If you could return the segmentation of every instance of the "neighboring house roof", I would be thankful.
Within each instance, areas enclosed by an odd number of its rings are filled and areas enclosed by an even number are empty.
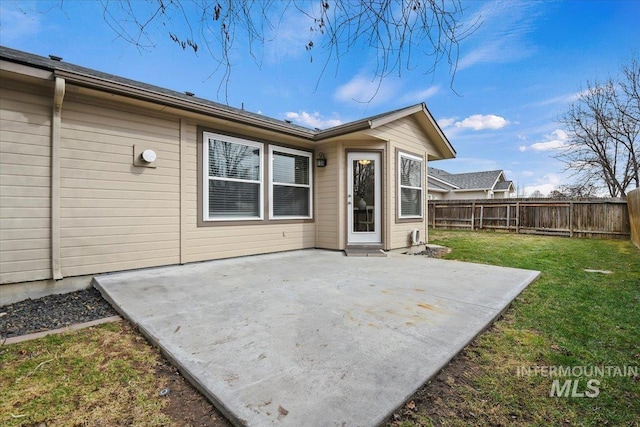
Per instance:
[[[405,117],[413,116],[440,151],[442,158],[455,158],[455,151],[424,103],[418,104],[355,121],[324,130],[311,129],[285,121],[272,118],[263,115],[232,107],[188,94],[175,91],[68,63],[58,59],[48,58],[1,46],[0,47],[0,61],[23,65],[43,70],[42,78],[60,77],[76,85],[107,91],[203,114],[213,115],[231,121],[249,125],[305,139],[312,142],[319,142],[351,133],[374,128]],[[12,71],[10,66],[3,64],[2,68]]]
[[[451,186],[441,182],[437,181],[431,177],[429,177],[429,183],[428,188],[430,192],[432,190],[444,192],[449,191],[453,189]]]
[[[497,191],[504,190],[509,190],[509,191],[513,190],[513,182],[511,181],[498,181],[500,182],[496,183],[494,190],[499,190]]]
[[[448,189],[455,192],[488,190],[497,191],[513,191],[514,187],[512,181],[506,180],[502,170],[483,171],[466,173],[452,174],[440,169],[428,167],[429,185],[429,190],[433,189],[436,191],[444,189]],[[450,188],[446,188],[447,184]]]

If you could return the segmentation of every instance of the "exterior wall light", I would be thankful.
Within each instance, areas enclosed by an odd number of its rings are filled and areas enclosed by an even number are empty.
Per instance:
[[[157,155],[156,154],[153,150],[149,149],[145,149],[141,154],[141,156],[142,160],[148,163],[152,163],[153,162],[157,159]]]
[[[137,167],[150,168],[156,168],[157,158],[158,158],[156,150],[154,149],[143,146],[139,146],[133,145],[133,166]]]
[[[318,157],[316,160],[316,166],[322,168],[327,166],[327,160],[323,152],[320,152]]]

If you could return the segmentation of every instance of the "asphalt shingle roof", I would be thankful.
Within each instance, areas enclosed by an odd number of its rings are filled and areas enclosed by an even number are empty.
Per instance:
[[[161,87],[103,72],[84,67],[59,60],[52,59],[10,48],[4,46],[0,46],[0,58],[9,60],[13,62],[38,68],[51,71],[66,71],[84,75],[107,81],[119,83],[128,86],[142,89],[152,92],[173,97],[205,106],[209,106],[230,112],[239,116],[259,118],[261,120],[271,122],[280,126],[285,126],[299,132],[305,132],[312,136],[316,132],[308,128],[284,121],[212,101]]]
[[[512,181],[500,181],[496,184],[495,189],[496,190],[508,190],[511,185],[512,185]]]
[[[498,190],[508,190],[512,182],[510,181],[500,181],[496,183],[496,181],[504,171],[498,170],[453,174],[440,169],[429,167],[428,172],[429,176],[437,178],[462,189],[475,189]],[[435,180],[429,181],[429,186],[435,188],[445,188]]]
[[[370,124],[374,120],[404,112],[408,115],[416,111],[419,106],[420,111],[426,110],[425,104],[419,104],[379,114],[324,130],[312,129],[294,124],[287,120],[281,120],[226,105],[184,93],[84,67],[59,60],[45,57],[9,48],[4,46],[0,46],[0,58],[16,63],[54,72],[59,71],[87,77],[96,81],[114,83],[123,87],[134,88],[149,93],[169,97],[165,102],[168,106],[175,100],[182,102],[186,101],[189,108],[200,112],[205,109],[210,108],[231,117],[240,122],[252,120],[273,129],[285,132],[311,140],[319,140],[327,136],[336,136],[342,132],[346,133],[366,129]],[[455,152],[446,139],[446,136],[442,135],[445,143],[455,155]]]
[[[488,171],[454,174],[450,174],[447,181],[451,182],[461,188],[468,189],[492,189],[495,182],[502,171],[498,170]]]
[[[428,174],[432,176],[452,184],[463,189],[491,189],[502,171],[500,170],[453,174],[447,172],[439,169],[428,167]]]

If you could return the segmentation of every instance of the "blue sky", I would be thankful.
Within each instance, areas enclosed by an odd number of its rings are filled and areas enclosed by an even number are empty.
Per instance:
[[[452,90],[448,65],[443,61],[432,74],[425,74],[423,69],[404,70],[385,78],[373,101],[366,103],[377,86],[372,72],[375,59],[370,49],[355,49],[336,63],[332,61],[322,75],[322,53],[315,50],[313,63],[304,47],[309,38],[308,25],[299,15],[285,16],[274,38],[258,50],[260,67],[247,54],[241,41],[236,44],[232,56],[234,64],[226,96],[219,88],[221,73],[216,71],[210,56],[201,50],[197,55],[181,49],[162,32],[156,33],[153,49],[139,49],[118,37],[103,20],[101,3],[76,0],[35,2],[2,0],[0,4],[0,44],[44,56],[53,54],[63,57],[65,61],[180,91],[190,91],[199,96],[281,119],[287,119],[309,127],[325,128],[424,101],[458,152],[458,158],[431,164],[453,173],[500,169],[527,194],[537,189],[546,194],[554,188],[571,181],[561,164],[552,157],[554,148],[563,145],[567,137],[557,120],[587,82],[617,74],[621,65],[635,55],[640,57],[640,1],[464,1],[463,23],[482,22],[481,26],[460,44],[460,56]],[[416,56],[416,66],[431,60]]]

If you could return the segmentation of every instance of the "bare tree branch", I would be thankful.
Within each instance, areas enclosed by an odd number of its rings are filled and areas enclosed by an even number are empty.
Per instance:
[[[636,188],[640,187],[639,165],[640,143],[640,70],[637,59],[633,59],[630,64],[622,66],[622,77],[618,80],[610,78],[603,82],[587,83],[587,88],[560,119],[570,136],[570,143],[561,149],[555,157],[565,163],[566,169],[574,172],[574,176],[578,178],[578,186],[600,185],[605,187],[611,197],[625,197],[628,189],[634,183]]]
[[[117,36],[143,50],[153,49],[158,38],[168,37],[184,50],[190,50],[195,54],[204,50],[213,58],[215,64],[212,75],[222,69],[223,73],[218,92],[223,91],[226,99],[228,95],[228,83],[237,53],[236,44],[245,44],[249,54],[259,68],[262,64],[264,46],[278,37],[277,30],[292,13],[309,22],[309,35],[299,48],[308,51],[310,62],[314,59],[314,51],[323,56],[325,62],[318,78],[320,80],[330,65],[335,64],[337,70],[343,56],[364,48],[375,52],[376,63],[372,73],[379,87],[383,79],[394,73],[401,75],[404,69],[423,69],[426,74],[432,73],[443,59],[448,63],[452,85],[457,65],[459,43],[478,27],[478,21],[464,28],[460,22],[463,11],[460,0],[321,0],[315,3],[304,0],[136,0],[101,0],[104,19]],[[358,101],[369,103],[372,99]]]

